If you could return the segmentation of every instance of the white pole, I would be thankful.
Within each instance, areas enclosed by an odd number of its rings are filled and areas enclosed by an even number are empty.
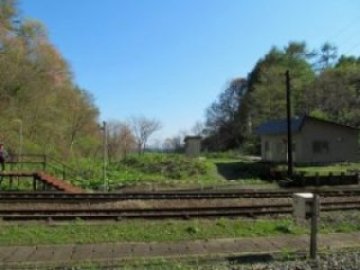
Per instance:
[[[106,191],[108,190],[107,175],[107,139],[107,128],[106,121],[103,121],[103,174],[104,190]]]
[[[20,123],[19,132],[19,156],[20,162],[22,161],[22,156],[23,140],[23,123],[21,119],[19,122]],[[20,165],[22,168],[22,163],[20,163]]]

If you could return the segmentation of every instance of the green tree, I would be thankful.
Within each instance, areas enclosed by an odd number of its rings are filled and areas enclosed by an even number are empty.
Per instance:
[[[306,99],[304,94],[306,89],[311,85],[315,78],[315,74],[307,60],[307,51],[304,43],[296,43],[292,42],[282,50],[275,47],[271,49],[269,53],[262,59],[258,61],[253,70],[249,76],[249,90],[250,94],[249,103],[249,113],[252,117],[253,126],[255,127],[261,123],[270,119],[277,119],[286,117],[285,72],[289,69],[291,77],[291,82],[293,114],[297,115],[302,114],[307,112],[307,108]]]
[[[311,114],[322,114],[328,119],[337,122],[357,127],[360,127],[360,58],[341,56],[335,66],[328,68],[321,73],[320,74],[308,90],[306,94],[307,98],[307,103]]]
[[[231,81],[226,89],[219,95],[218,100],[213,103],[207,110],[206,115],[206,122],[205,133],[207,137],[204,141],[204,146],[211,150],[226,150],[240,146],[244,137],[244,127],[246,124],[246,117],[241,117],[246,105],[244,101],[247,91],[247,80],[242,78],[238,78]]]
[[[16,135],[19,131],[20,122],[24,139],[24,152],[35,152],[56,155],[60,157],[76,157],[87,156],[91,153],[96,153],[96,149],[101,141],[97,124],[98,111],[91,97],[85,90],[81,90],[74,82],[68,64],[49,40],[45,26],[40,22],[33,20],[22,20],[17,14],[16,1],[6,0],[0,0],[0,122],[1,126],[0,138],[13,153],[19,143]]]

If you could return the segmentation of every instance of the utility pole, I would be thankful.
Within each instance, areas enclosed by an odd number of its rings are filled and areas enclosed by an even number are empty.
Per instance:
[[[288,168],[288,178],[291,178],[293,174],[293,166],[292,147],[292,139],[291,120],[291,105],[290,86],[290,77],[289,70],[287,70],[285,74],[286,78],[286,95],[287,115],[287,142]]]
[[[106,121],[103,121],[103,128],[102,126],[103,134],[103,180],[104,190],[106,191],[108,190],[107,175],[107,125]]]

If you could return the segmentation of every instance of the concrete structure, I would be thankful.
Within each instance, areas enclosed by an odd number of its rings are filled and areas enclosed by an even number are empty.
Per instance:
[[[311,207],[313,198],[313,194],[311,193],[295,193],[293,196],[293,215],[295,220],[297,224],[305,224],[306,220],[306,215],[307,213],[311,213]]]
[[[186,136],[184,140],[185,144],[185,154],[190,157],[196,157],[200,155],[201,149],[201,136]]]
[[[147,260],[163,258],[167,259],[184,260],[208,259],[212,261],[215,259],[236,257],[240,258],[244,256],[245,261],[249,262],[249,256],[256,258],[267,255],[276,254],[283,254],[285,249],[288,252],[306,252],[309,247],[309,235],[280,235],[269,237],[252,237],[198,240],[192,240],[172,242],[122,242],[90,244],[68,244],[46,245],[34,245],[24,246],[0,245],[0,269],[85,269],[90,268],[94,264],[101,269],[123,269],[123,264],[140,261],[139,265],[142,266],[141,262]],[[360,245],[360,232],[351,233],[319,234],[319,249],[326,251],[332,251],[344,249],[359,249]]]
[[[359,129],[323,120],[308,116],[304,116],[292,119],[293,149],[293,160],[297,163],[322,163],[341,162],[348,161],[355,162],[360,160],[359,141]],[[287,162],[287,124],[286,120],[276,120],[270,121],[261,125],[257,128],[256,133],[261,136],[261,155],[263,161],[278,162]]]

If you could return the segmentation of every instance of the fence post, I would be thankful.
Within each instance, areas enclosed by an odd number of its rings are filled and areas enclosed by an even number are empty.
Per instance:
[[[14,170],[13,169],[13,167],[15,160],[13,156],[10,157],[10,163],[9,161],[10,165],[10,171]]]
[[[43,155],[43,170],[46,171],[47,163],[47,156],[45,155]]]
[[[33,179],[33,191],[37,191],[37,178],[34,174]]]
[[[65,169],[66,171],[65,166],[66,165],[62,164],[62,168],[63,166],[62,171],[62,176],[64,181],[66,178],[66,174]]]
[[[315,175],[315,186],[321,186],[321,182],[319,172],[316,172]]]
[[[310,258],[312,259],[316,259],[317,255],[317,233],[318,227],[319,207],[319,198],[318,194],[314,193],[313,192],[313,197],[311,209],[311,225],[310,244]]]
[[[330,171],[329,176],[328,182],[332,185],[336,184],[336,182],[334,180],[333,173],[331,172]]]

